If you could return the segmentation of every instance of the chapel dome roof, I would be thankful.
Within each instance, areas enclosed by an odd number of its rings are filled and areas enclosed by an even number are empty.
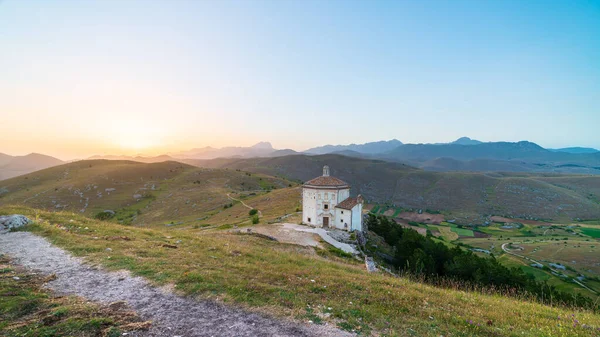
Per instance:
[[[347,183],[335,177],[329,176],[329,167],[325,165],[324,170],[324,175],[313,179],[306,182],[303,186],[315,187],[344,188],[348,188],[349,186]]]

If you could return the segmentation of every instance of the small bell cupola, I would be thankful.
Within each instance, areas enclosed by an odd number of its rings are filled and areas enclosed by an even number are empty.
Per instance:
[[[329,166],[325,165],[323,168],[323,176],[326,177],[330,176],[330,171]]]

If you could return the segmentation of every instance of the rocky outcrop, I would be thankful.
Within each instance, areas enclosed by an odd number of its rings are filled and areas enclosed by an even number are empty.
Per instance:
[[[23,215],[10,215],[8,216],[0,216],[0,233],[6,232],[12,230],[10,229],[21,227],[31,223],[33,222],[28,218]]]

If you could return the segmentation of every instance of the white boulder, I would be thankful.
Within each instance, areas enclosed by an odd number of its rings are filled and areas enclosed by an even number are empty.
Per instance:
[[[20,215],[14,214],[16,215],[0,216],[0,233],[8,231],[14,228],[16,228],[24,226],[33,222],[25,216],[24,215]]]

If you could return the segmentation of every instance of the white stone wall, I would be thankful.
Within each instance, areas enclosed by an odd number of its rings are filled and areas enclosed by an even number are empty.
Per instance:
[[[362,231],[362,205],[363,204],[359,203],[353,207],[352,212],[352,226],[351,230],[355,230]]]
[[[339,190],[338,197],[338,203],[339,203],[345,200],[350,197],[350,188],[346,189]]]
[[[317,191],[312,189],[308,189],[304,188],[303,191],[303,205],[302,203],[303,211],[303,223],[313,225],[313,226],[317,224],[317,215],[316,211],[317,205]]]
[[[340,208],[336,209],[336,216],[337,220],[335,224],[335,227],[343,230],[350,230],[352,225],[352,212],[351,210],[339,209]]]

